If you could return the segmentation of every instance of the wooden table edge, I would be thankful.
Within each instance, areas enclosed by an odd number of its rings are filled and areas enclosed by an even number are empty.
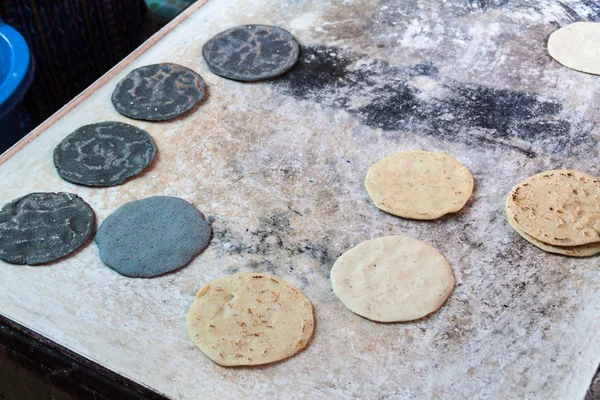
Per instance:
[[[210,0],[199,0],[189,7],[168,24],[155,34],[86,89],[23,138],[4,153],[0,155],[0,165],[2,164],[32,141],[43,133],[53,124],[62,118],[92,94],[143,54],[155,44],[208,2]],[[0,325],[5,324],[17,326],[20,331],[31,333],[32,338],[51,347],[56,346],[65,351],[62,353],[74,359],[80,358],[124,379],[127,379],[116,373],[91,361],[84,357],[79,356],[56,343],[40,335],[38,335],[17,323],[5,317],[0,314]],[[593,389],[595,383],[600,381],[600,366],[599,366],[589,387],[585,400],[600,400],[600,393],[596,393]],[[144,387],[132,381],[131,381],[136,385]],[[53,346],[48,344],[49,342],[55,345]],[[67,354],[70,353],[76,357]]]
[[[179,25],[208,2],[210,0],[198,0],[146,41],[97,80],[63,107],[24,137],[0,156],[0,165],[1,165],[32,141],[41,135],[51,126],[66,115],[77,106],[85,100],[101,87],[122,71]]]

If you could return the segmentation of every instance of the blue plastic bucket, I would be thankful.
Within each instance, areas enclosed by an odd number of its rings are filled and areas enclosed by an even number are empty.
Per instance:
[[[21,132],[19,117],[20,104],[33,79],[33,61],[30,55],[29,47],[24,39],[16,30],[0,21],[0,154],[17,142],[27,132]]]

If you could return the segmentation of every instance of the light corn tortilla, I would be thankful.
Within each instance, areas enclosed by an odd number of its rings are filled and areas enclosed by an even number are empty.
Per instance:
[[[515,222],[514,219],[509,216],[507,218],[509,223],[514,230],[527,241],[539,248],[547,252],[564,255],[575,257],[587,257],[592,256],[600,252],[600,243],[595,243],[578,246],[555,246],[542,242],[522,231]]]
[[[576,22],[563,27],[550,35],[547,46],[549,54],[558,62],[567,67],[575,70],[592,74],[600,75],[600,34],[600,23],[588,22]]]
[[[593,243],[600,242],[600,181],[592,176],[581,172],[569,170],[551,170],[533,176],[516,185],[509,194],[506,201],[507,214],[523,232],[544,243],[556,246],[577,246]]]
[[[406,151],[391,155],[374,164],[368,171],[365,181],[365,186],[371,198],[377,207],[384,211],[394,215],[406,218],[425,220],[435,219],[449,213],[456,212],[462,209],[472,194],[474,183],[472,175],[467,168],[450,155],[437,152],[415,151]]]
[[[362,242],[339,257],[331,271],[331,280],[334,293],[349,310],[361,316],[375,321],[386,322],[409,321],[424,317],[440,308],[445,302],[453,291],[455,280],[450,264],[438,250],[424,242],[403,236],[388,236]]]
[[[313,308],[309,300],[295,287],[279,279],[267,275],[255,273],[241,273],[223,277],[204,286],[198,293],[187,315],[187,324],[188,332],[193,342],[205,355],[218,364],[225,366],[256,365],[274,362],[290,357],[306,346],[314,330]]]

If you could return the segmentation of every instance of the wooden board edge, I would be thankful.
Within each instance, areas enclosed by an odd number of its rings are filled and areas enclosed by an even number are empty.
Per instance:
[[[30,361],[28,367],[37,364],[39,370],[31,372],[45,374],[54,374],[56,379],[45,383],[66,390],[69,380],[73,388],[79,388],[90,393],[98,394],[100,398],[111,398],[157,400],[168,400],[167,396],[134,380],[113,371],[96,362],[84,357],[53,341],[44,337],[23,325],[7,317],[0,315],[0,347],[4,347],[18,356],[22,360]]]
[[[129,65],[143,54],[184,21],[208,2],[210,0],[199,0],[185,10],[169,23],[143,43],[129,55],[118,63],[91,85],[24,137],[0,156],[0,165],[1,165],[35,139],[43,133],[51,126],[66,115],[114,77],[125,69]]]

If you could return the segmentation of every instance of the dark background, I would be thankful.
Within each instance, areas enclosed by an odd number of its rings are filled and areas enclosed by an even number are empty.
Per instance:
[[[29,45],[35,67],[33,83],[24,98],[20,108],[21,132],[0,132],[5,137],[10,135],[9,143],[13,143],[48,118],[119,62],[195,0],[0,0],[0,18],[21,33]],[[0,153],[7,149],[0,147]]]

